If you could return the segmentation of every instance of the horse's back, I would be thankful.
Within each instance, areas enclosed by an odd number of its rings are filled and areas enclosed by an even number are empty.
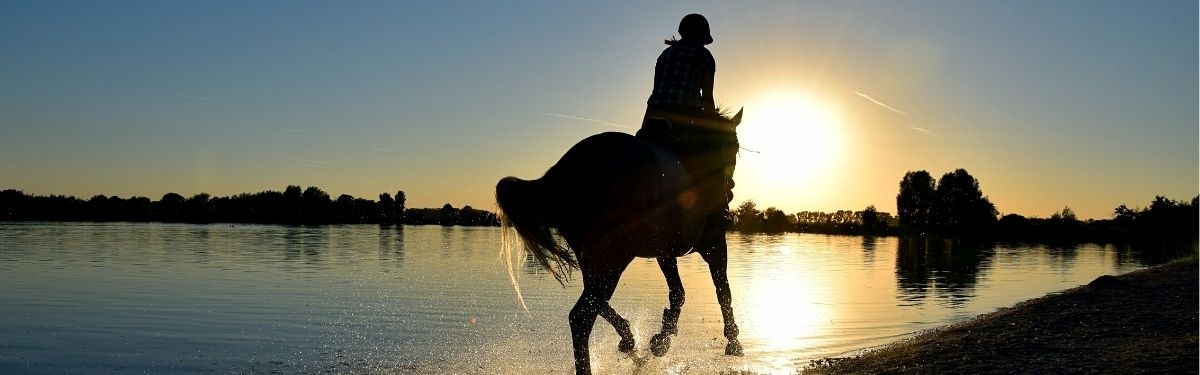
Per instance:
[[[599,194],[607,192],[625,192],[620,195],[592,196],[593,199],[610,197],[619,200],[635,198],[649,199],[656,195],[676,193],[691,186],[691,179],[675,155],[662,147],[625,133],[607,132],[587,137],[568,150],[560,160],[547,173],[547,177],[555,178],[573,189]]]
[[[605,241],[618,240],[647,244],[639,248],[630,250],[639,256],[676,255],[690,247],[690,239],[694,237],[701,223],[696,209],[690,205],[695,201],[695,192],[689,175],[674,154],[662,147],[625,133],[608,132],[591,136],[574,145],[543,177],[555,193],[557,226],[568,242],[592,239]]]

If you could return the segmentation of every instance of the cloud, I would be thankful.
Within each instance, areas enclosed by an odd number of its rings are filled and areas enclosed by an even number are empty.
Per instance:
[[[316,165],[319,165],[324,164],[326,163],[322,161],[303,159],[301,159],[297,161],[299,161],[305,163]]]
[[[932,136],[936,136],[936,133],[934,133],[930,130],[919,127],[910,127],[909,129],[928,135]]]
[[[609,122],[588,118],[556,113],[543,113],[544,115],[569,119],[576,120],[592,122],[614,127],[626,129],[634,129],[634,127],[622,124],[615,123]]]
[[[875,99],[868,95],[857,91],[855,91],[855,94],[878,105],[883,107],[894,112],[902,115],[907,116],[907,113],[903,112],[892,107]]]

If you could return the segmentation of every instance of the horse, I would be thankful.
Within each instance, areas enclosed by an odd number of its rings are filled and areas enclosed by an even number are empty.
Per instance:
[[[736,115],[686,116],[656,112],[647,113],[646,121],[661,124],[657,142],[645,124],[637,136],[616,132],[607,132],[587,137],[569,149],[541,178],[526,181],[512,176],[501,179],[495,188],[502,228],[506,235],[514,229],[529,254],[562,284],[573,268],[582,272],[583,292],[569,314],[576,374],[590,374],[589,337],[598,315],[609,322],[621,338],[617,349],[628,354],[634,351],[635,341],[628,322],[608,304],[623,271],[636,257],[655,258],[668,284],[669,307],[664,310],[661,331],[651,338],[651,352],[657,356],[666,355],[684,302],[684,293],[675,258],[697,251],[708,264],[723,318],[727,355],[742,355],[727,274],[727,249],[728,205],[732,198],[732,175],[739,146],[735,130],[742,117],[742,109]],[[556,240],[552,229],[565,241],[566,247]]]

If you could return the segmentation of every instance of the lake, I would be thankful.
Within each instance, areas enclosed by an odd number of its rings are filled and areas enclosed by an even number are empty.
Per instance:
[[[522,309],[499,254],[502,233],[496,228],[352,225],[341,226],[201,225],[144,223],[0,223],[0,373],[404,373],[527,374],[568,373],[573,369],[567,315],[581,290],[578,272],[565,288],[527,261],[516,266],[528,310]],[[598,319],[592,338],[593,367],[600,373],[701,374],[733,369],[762,373],[789,373],[815,359],[852,353],[1049,293],[1085,284],[1100,275],[1124,273],[1167,261],[1124,246],[1086,244],[1056,247],[1018,244],[976,245],[918,238],[811,235],[730,235],[729,274],[745,357],[725,357],[721,318],[705,262],[696,254],[679,259],[687,298],[670,354],[660,358],[648,355],[648,338],[658,330],[667,299],[666,284],[653,259],[637,259],[625,273],[610,304],[632,322],[639,343],[633,357],[616,351],[618,337],[608,324]]]

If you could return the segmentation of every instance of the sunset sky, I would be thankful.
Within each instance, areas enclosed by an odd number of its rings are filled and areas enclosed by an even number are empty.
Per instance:
[[[1068,205],[1082,218],[1109,218],[1115,206],[1145,207],[1155,195],[1189,200],[1200,191],[1197,1],[1069,1],[522,2],[266,1],[0,1],[0,186],[37,194],[146,196],[156,200],[165,193],[225,195],[315,185],[330,193],[377,199],[378,193],[405,190],[409,207],[464,206],[494,210],[493,184],[506,175],[535,179],[576,141],[601,131],[635,132],[650,91],[655,59],[685,13],[704,13],[713,26],[717,102],[731,108],[745,107],[735,204],[747,199],[788,212],[858,210],[870,205],[894,214],[898,183],[907,170],[928,170],[934,177],[965,167],[1001,212],[1046,217]]]

